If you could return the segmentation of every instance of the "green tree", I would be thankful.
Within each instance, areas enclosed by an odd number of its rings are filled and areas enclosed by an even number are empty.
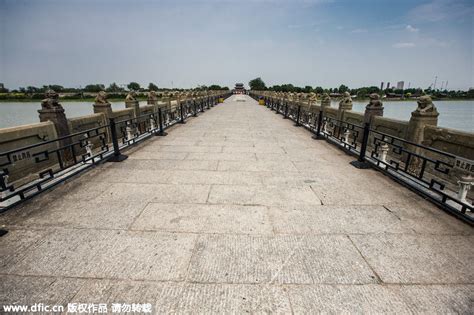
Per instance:
[[[114,82],[109,85],[109,87],[105,90],[108,92],[122,92],[123,90],[123,88],[118,86],[115,82]]]
[[[130,82],[127,86],[128,89],[131,90],[136,91],[140,90],[140,86],[139,83],[135,82]]]
[[[220,90],[224,89],[220,86],[215,84],[211,85],[207,88],[210,90]]]
[[[250,81],[249,84],[251,90],[266,90],[267,88],[263,80],[259,77]]]
[[[314,91],[316,91],[314,92],[320,94],[324,93],[324,89],[322,87],[318,86],[319,87],[315,87]]]
[[[341,84],[338,90],[339,90],[339,93],[343,93],[349,91],[349,88],[343,84]]]
[[[148,90],[151,91],[158,91],[158,86],[153,83],[150,82],[148,86]]]
[[[105,89],[105,86],[102,84],[89,84],[84,87],[84,91],[89,92],[99,92]]]
[[[56,92],[62,92],[64,89],[64,87],[60,85],[49,85],[49,88],[55,91]]]

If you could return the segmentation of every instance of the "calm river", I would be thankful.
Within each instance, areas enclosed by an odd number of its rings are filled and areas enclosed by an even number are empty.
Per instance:
[[[474,100],[463,101],[436,101],[434,102],[440,114],[438,124],[439,126],[474,132]],[[14,126],[39,122],[37,110],[41,107],[39,102],[0,102],[0,128],[10,127]],[[416,107],[416,101],[410,101],[406,102],[402,101],[384,101],[384,116],[402,120],[409,120],[412,112]],[[65,109],[68,118],[93,114],[92,102],[61,101],[62,104]],[[353,110],[363,112],[368,101],[358,102],[354,101]],[[112,102],[113,110],[126,108],[123,102]],[[332,106],[337,108],[337,102],[333,102]],[[140,102],[141,106],[147,102]]]

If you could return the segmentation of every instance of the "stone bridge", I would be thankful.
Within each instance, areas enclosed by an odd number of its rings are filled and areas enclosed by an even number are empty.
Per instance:
[[[236,102],[232,97],[199,117],[189,119],[187,125],[173,125],[165,137],[155,137],[125,151],[129,158],[121,163],[105,163],[1,215],[0,222],[10,232],[0,239],[0,304],[30,305],[40,302],[49,305],[75,303],[107,303],[110,313],[114,304],[151,304],[153,313],[343,313],[471,313],[474,306],[473,229],[381,173],[371,169],[357,169],[349,164],[355,158],[324,141],[313,141],[308,130],[293,127],[291,123],[245,95],[246,102]]]

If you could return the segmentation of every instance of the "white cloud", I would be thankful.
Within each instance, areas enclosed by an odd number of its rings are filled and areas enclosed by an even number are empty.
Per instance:
[[[419,29],[414,27],[411,25],[407,25],[405,29],[410,32],[415,33],[419,32]]]
[[[415,47],[415,44],[411,42],[399,42],[401,43],[397,43],[393,45],[392,46],[392,47],[397,48],[410,48]]]

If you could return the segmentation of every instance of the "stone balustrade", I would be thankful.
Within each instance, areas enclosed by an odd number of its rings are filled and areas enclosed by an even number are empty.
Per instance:
[[[322,94],[309,100],[309,95],[266,91],[250,91],[250,95],[256,99],[263,98],[266,104],[272,109],[283,114],[285,118],[289,115],[296,121],[296,125],[303,124],[314,131],[318,126],[316,120],[320,114],[324,117],[320,127],[325,134],[339,142],[345,149],[357,151],[363,142],[364,126],[368,124],[370,131],[365,143],[381,168],[403,169],[406,174],[417,180],[425,181],[425,186],[436,185],[441,181],[454,191],[458,190],[458,196],[465,201],[467,197],[473,199],[474,193],[468,189],[474,182],[471,176],[474,172],[474,133],[466,132],[437,126],[439,113],[428,95],[420,97],[409,121],[405,121],[383,117],[383,104],[378,94],[371,94],[364,113],[357,112],[352,110],[352,101],[348,93],[341,99],[338,108],[330,107],[331,100],[328,94]],[[389,146],[385,141],[391,142]],[[461,167],[457,166],[461,162]],[[449,167],[449,171],[444,170]]]
[[[92,107],[92,114],[79,117],[67,118],[58,98],[58,94],[51,90],[46,93],[46,98],[42,101],[39,113],[40,123],[0,129],[0,174],[4,180],[17,186],[33,181],[44,170],[49,172],[53,167],[55,172],[68,167],[68,163],[61,165],[62,162],[72,160],[73,164],[85,154],[99,151],[105,144],[111,146],[112,139],[109,121],[114,119],[116,132],[122,138],[121,142],[125,143],[135,136],[158,128],[159,121],[156,116],[161,113],[162,124],[169,125],[173,121],[180,119],[184,121],[193,111],[202,110],[217,103],[218,98],[227,95],[228,91],[188,92],[165,92],[160,97],[154,92],[150,92],[146,105],[140,105],[134,94],[130,93],[124,101],[124,109],[113,110],[105,92],[99,92]],[[47,157],[45,151],[51,152],[71,145],[71,143],[80,143],[74,146],[74,152],[67,156],[63,153]],[[12,154],[1,154],[26,147],[25,151]],[[46,145],[38,146],[49,141],[53,142]],[[2,187],[2,197],[5,191]],[[62,140],[53,141],[58,138]]]

